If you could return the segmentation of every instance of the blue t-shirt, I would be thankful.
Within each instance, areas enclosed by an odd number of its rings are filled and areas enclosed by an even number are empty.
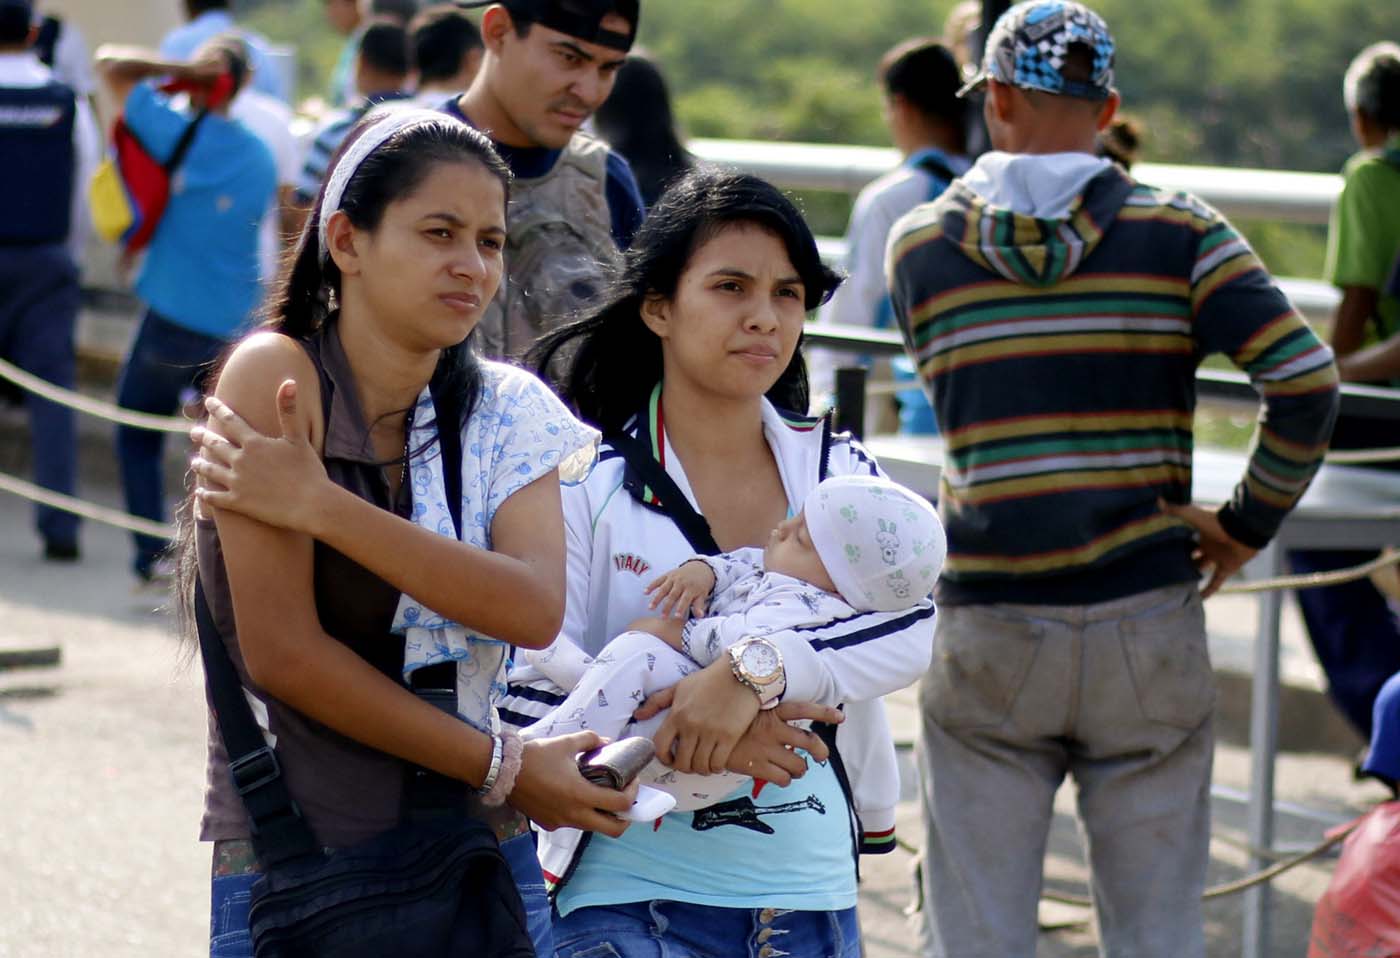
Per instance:
[[[631,167],[619,153],[609,149],[605,170],[605,198],[610,212],[612,236],[619,249],[626,250],[645,216],[645,204]],[[516,147],[500,143],[492,139],[493,146],[518,179],[533,179],[546,175],[558,160],[563,151],[539,147]],[[454,97],[443,105],[441,109],[471,125],[476,126],[460,109],[458,98]]]
[[[287,103],[290,99],[283,73],[278,67],[263,38],[256,33],[238,28],[231,14],[225,10],[209,10],[194,19],[171,30],[162,40],[159,51],[163,57],[176,60],[189,60],[198,48],[209,39],[226,32],[237,32],[248,47],[252,70],[251,87]]]
[[[211,112],[202,120],[183,161],[174,174],[169,204],[153,237],[135,287],[139,296],[158,314],[179,326],[211,336],[228,339],[249,317],[261,298],[258,252],[259,225],[278,189],[275,160],[263,141],[237,121]],[[176,108],[148,82],[135,86],[123,107],[126,124],[155,159],[168,159],[193,116]]]
[[[594,833],[569,882],[558,892],[557,907],[563,916],[578,908],[638,901],[673,900],[716,907],[753,908],[758,901],[766,907],[819,911],[844,910],[856,906],[857,892],[848,804],[831,765],[818,766],[808,758],[809,772],[785,789],[768,783],[755,799],[748,788],[725,801],[693,813],[664,815],[656,832],[648,823],[631,826],[618,840]],[[755,862],[782,862],[781,886],[767,869],[752,867]]]

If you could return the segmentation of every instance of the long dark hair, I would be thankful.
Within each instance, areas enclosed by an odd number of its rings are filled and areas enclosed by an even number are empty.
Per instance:
[[[607,432],[620,430],[644,405],[663,372],[661,341],[641,320],[640,308],[647,293],[671,298],[694,252],[724,227],[750,223],[772,232],[781,240],[805,287],[805,306],[809,312],[827,300],[841,279],[821,261],[812,232],[793,203],[771,184],[755,176],[699,167],[675,182],[651,210],[624,257],[622,268],[589,315],[543,336],[527,356],[527,363],[538,371],[581,418]],[[805,413],[808,402],[807,376],[799,342],[791,361],[766,396],[778,407]]]
[[[394,134],[362,161],[346,185],[338,207],[356,228],[372,231],[378,228],[389,205],[413,193],[439,164],[476,161],[501,181],[508,201],[511,172],[484,135],[444,113],[438,122],[418,122]],[[332,304],[341,292],[341,274],[333,259],[321,254],[319,236],[321,220],[336,212],[324,210],[325,182],[292,253],[287,258],[265,306],[258,331],[275,331],[297,340],[308,340],[338,317]],[[460,410],[459,429],[467,422],[480,391],[481,368],[468,340],[443,349],[430,383],[435,397],[451,397],[447,407]],[[178,622],[185,637],[193,635],[193,591],[197,570],[192,494],[180,507],[176,540],[176,591]],[[354,142],[375,124],[387,121],[387,114],[374,114],[357,125],[342,143],[329,165],[326,181]],[[231,346],[204,382],[209,392],[217,382],[217,371],[235,347]]]
[[[620,67],[611,95],[595,113],[595,126],[599,135],[631,164],[646,204],[653,205],[669,183],[694,166],[694,159],[681,142],[676,130],[670,99],[665,80],[658,66],[644,56],[634,52]]]

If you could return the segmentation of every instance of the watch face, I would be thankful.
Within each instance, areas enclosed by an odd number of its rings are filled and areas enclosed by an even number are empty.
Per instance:
[[[780,660],[777,652],[772,646],[765,642],[752,642],[745,646],[741,656],[742,665],[745,671],[757,681],[765,681],[774,676],[780,670]]]

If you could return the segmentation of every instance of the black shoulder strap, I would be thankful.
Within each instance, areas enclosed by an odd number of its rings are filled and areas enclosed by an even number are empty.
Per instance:
[[[440,454],[442,458],[445,488],[448,508],[459,540],[462,536],[462,458],[460,429],[461,397],[446,395],[451,390],[430,389],[435,412]]]
[[[716,555],[722,551],[715,541],[707,521],[697,512],[644,443],[629,435],[618,433],[606,436],[606,442],[619,452],[627,464],[657,496],[661,510],[675,523],[697,554]]]
[[[917,160],[914,164],[916,168],[946,183],[950,183],[957,178],[957,174],[945,163],[934,154],[927,154]]]
[[[318,844],[286,786],[275,751],[268,746],[248,704],[241,681],[217,629],[201,582],[196,581],[195,592],[196,621],[200,648],[220,735],[227,751],[233,783],[248,812],[255,852],[264,868],[318,852]]]
[[[184,160],[198,127],[209,112],[206,108],[197,113],[183,132],[170,157],[162,166],[167,175],[172,175]]]
[[[55,62],[57,44],[61,30],[62,21],[54,16],[50,15],[43,18],[33,47],[35,52],[42,63],[46,66],[53,68]]]

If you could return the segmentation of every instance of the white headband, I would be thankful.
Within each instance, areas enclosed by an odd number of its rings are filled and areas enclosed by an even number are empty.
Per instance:
[[[334,212],[340,209],[346,187],[364,161],[376,150],[396,134],[412,127],[434,123],[450,123],[455,120],[450,115],[427,109],[399,107],[386,107],[369,115],[383,117],[363,132],[340,158],[328,178],[323,199],[318,231],[319,253],[322,260],[328,256],[328,222]]]

